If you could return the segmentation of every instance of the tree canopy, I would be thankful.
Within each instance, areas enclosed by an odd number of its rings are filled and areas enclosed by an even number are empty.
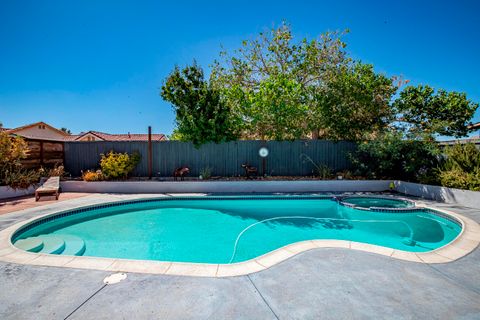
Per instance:
[[[479,105],[467,99],[466,93],[448,92],[442,89],[436,91],[431,87],[427,85],[420,85],[418,86],[408,86],[403,90],[393,104],[398,114],[398,120],[404,125],[406,130],[413,132],[423,132],[431,135],[436,134],[448,136],[461,137],[467,135],[469,131],[468,127],[473,116]]]
[[[195,64],[180,70],[177,66],[166,80],[161,93],[162,97],[173,104],[176,114],[177,127],[174,137],[181,140],[192,141],[197,145],[210,141],[218,142],[236,139],[269,139],[282,140],[310,138],[359,141],[380,136],[390,131],[400,129],[413,135],[432,137],[436,134],[461,137],[468,133],[468,124],[479,105],[468,100],[464,93],[450,92],[440,89],[436,91],[428,86],[406,87],[400,92],[397,99],[393,100],[403,83],[399,77],[389,77],[376,71],[373,65],[353,60],[348,56],[343,35],[349,32],[327,32],[312,40],[305,38],[296,41],[288,24],[284,23],[278,27],[259,34],[256,38],[242,42],[240,48],[232,52],[222,51],[211,67],[210,80],[204,80],[203,70]]]
[[[176,66],[174,70],[167,78],[161,89],[161,96],[167,101],[171,102],[176,112],[177,136],[184,141],[191,141],[197,146],[209,142],[213,142],[217,143],[236,139],[237,135],[235,129],[234,119],[231,115],[228,105],[223,102],[219,92],[212,87],[204,78],[203,70],[195,63],[192,66],[188,66],[181,70]]]

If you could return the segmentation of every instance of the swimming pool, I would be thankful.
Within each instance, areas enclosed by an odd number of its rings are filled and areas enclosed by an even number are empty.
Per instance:
[[[246,261],[292,243],[315,239],[337,239],[367,243],[410,252],[428,252],[443,246],[455,239],[461,231],[461,225],[452,218],[429,209],[414,208],[398,210],[383,208],[361,210],[340,205],[333,197],[304,196],[257,196],[253,197],[221,197],[169,198],[142,200],[77,209],[42,218],[22,227],[13,235],[12,242],[19,248],[33,252],[113,258],[184,262],[226,264]]]
[[[373,208],[377,207],[386,208],[411,208],[415,206],[414,202],[408,200],[391,198],[382,197],[360,196],[348,196],[339,198],[339,201],[344,204],[359,208]]]

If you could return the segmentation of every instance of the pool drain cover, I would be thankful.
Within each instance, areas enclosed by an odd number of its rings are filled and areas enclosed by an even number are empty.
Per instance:
[[[126,279],[127,278],[127,274],[125,273],[115,273],[105,278],[103,282],[106,284],[115,284],[120,282]]]

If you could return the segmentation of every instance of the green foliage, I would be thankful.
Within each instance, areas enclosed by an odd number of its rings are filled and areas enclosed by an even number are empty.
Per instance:
[[[324,33],[317,39],[311,40],[303,39],[298,42],[294,42],[290,27],[285,23],[278,27],[261,34],[256,38],[250,41],[243,41],[242,46],[231,55],[226,52],[221,52],[221,61],[215,61],[212,72],[212,82],[221,91],[232,111],[237,117],[243,119],[242,126],[242,137],[252,139],[293,139],[307,137],[319,116],[316,107],[318,103],[315,92],[329,82],[339,64],[346,63],[344,48],[345,44],[340,40],[341,34],[337,32]]]
[[[212,168],[208,167],[207,167],[200,169],[200,175],[201,179],[207,180],[211,178],[212,174]]]
[[[392,100],[401,84],[408,82],[395,77],[390,78],[377,72],[372,65],[353,60],[348,57],[342,37],[345,32],[327,32],[312,40],[306,38],[295,40],[288,24],[282,23],[279,27],[260,33],[256,38],[242,42],[241,46],[231,53],[221,52],[218,60],[214,61],[209,81],[205,81],[202,69],[194,64],[183,69],[175,68],[162,87],[161,96],[174,105],[178,128],[171,138],[186,141],[192,141],[197,146],[207,142],[219,142],[237,139],[267,139],[283,140],[313,138],[360,141],[381,136],[395,127],[403,132],[417,136],[427,134],[430,138],[437,134],[451,136],[462,136],[468,133],[468,126],[478,104],[468,100],[465,94],[433,89],[427,86],[407,86],[392,104]]]
[[[167,78],[161,89],[161,95],[164,100],[171,102],[176,113],[177,133],[181,140],[186,141],[192,141],[197,147],[205,143],[212,142],[218,143],[226,141],[235,140],[238,136],[237,129],[239,121],[231,113],[229,108],[221,98],[220,92],[212,87],[204,78],[203,70],[195,64],[188,66],[181,70],[176,66],[174,70]]]
[[[473,116],[479,105],[468,100],[465,93],[452,92],[448,92],[442,89],[436,91],[427,85],[420,85],[416,87],[412,86],[406,87],[400,94],[399,98],[393,104],[399,115],[399,120],[406,124],[407,129],[416,132],[424,132],[432,135],[436,134],[459,137],[467,135],[469,131],[468,127]]]
[[[422,178],[430,175],[434,175],[433,168],[437,167],[439,163],[439,151],[438,147],[434,141],[424,140],[405,139],[400,133],[387,133],[376,139],[363,142],[358,145],[358,150],[351,155],[351,160],[356,171],[355,175],[362,175],[369,178],[380,179],[399,179],[409,181],[418,181]]]
[[[21,166],[20,161],[25,158],[28,154],[28,146],[26,142],[20,137],[10,137],[6,132],[0,132],[0,170],[2,171],[16,167]]]
[[[7,185],[14,189],[21,188],[26,188],[38,182],[40,178],[40,173],[35,170],[31,170],[23,169],[20,161],[28,156],[28,144],[20,137],[10,137],[6,132],[0,132],[0,185]]]
[[[103,174],[106,178],[111,179],[126,179],[136,166],[140,160],[140,153],[134,153],[130,155],[127,153],[117,153],[110,151],[107,155],[101,154],[100,164]]]
[[[317,97],[321,121],[316,124],[321,130],[318,135],[322,138],[337,140],[350,140],[357,141],[384,131],[394,115],[389,103],[398,88],[394,85],[393,80],[375,72],[372,65],[355,62],[341,67],[326,87],[318,92]]]
[[[474,191],[480,191],[480,151],[472,142],[467,144],[458,144],[445,148],[444,152],[445,156],[445,160],[439,171],[439,175],[442,186],[448,187],[473,190]]]
[[[312,164],[313,168],[312,172],[314,175],[319,177],[324,180],[326,179],[330,179],[333,177],[332,170],[331,168],[324,164],[317,164],[312,158],[305,154],[300,154],[300,159],[304,162],[308,162]]]
[[[180,132],[179,132],[177,128],[175,128],[170,136],[168,137],[170,141],[186,141],[186,140]]]
[[[25,189],[39,182],[41,175],[40,171],[34,170],[30,170],[19,168],[7,170],[2,173],[3,177],[3,183],[13,189]]]
[[[250,107],[246,111],[245,117],[250,119],[249,123],[251,128],[256,134],[252,137],[264,139],[286,140],[299,138],[303,136],[305,131],[304,121],[306,117],[307,107],[302,101],[303,92],[300,84],[294,80],[282,75],[274,76],[261,82],[258,89],[249,96]]]

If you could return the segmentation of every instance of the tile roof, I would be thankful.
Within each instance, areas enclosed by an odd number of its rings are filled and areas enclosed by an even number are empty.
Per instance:
[[[28,128],[40,125],[43,125],[65,136],[69,134],[56,128],[42,121],[41,121],[39,122],[38,122],[30,124],[15,128],[10,129],[6,130],[10,133],[15,133],[18,131]]]
[[[99,138],[98,140],[109,141],[148,141],[148,134],[133,134],[129,133],[125,134],[112,134],[96,131],[91,131],[85,132],[75,135],[68,134],[49,125],[43,122],[38,122],[31,124],[12,129],[4,128],[0,128],[0,132],[4,131],[13,134],[23,129],[39,125],[40,124],[45,125],[54,130],[62,134],[64,136],[58,139],[29,136],[22,134],[23,137],[31,139],[36,139],[58,141],[78,141],[84,136],[90,134],[95,136]],[[164,134],[152,134],[152,141],[163,141],[168,140]]]
[[[95,131],[89,131],[79,135],[72,135],[68,137],[64,141],[76,141],[85,135],[90,134],[98,137],[102,140],[107,141],[148,141],[148,134],[133,134],[129,133],[125,134],[112,134]],[[164,134],[152,134],[152,141],[163,141],[168,140]]]

